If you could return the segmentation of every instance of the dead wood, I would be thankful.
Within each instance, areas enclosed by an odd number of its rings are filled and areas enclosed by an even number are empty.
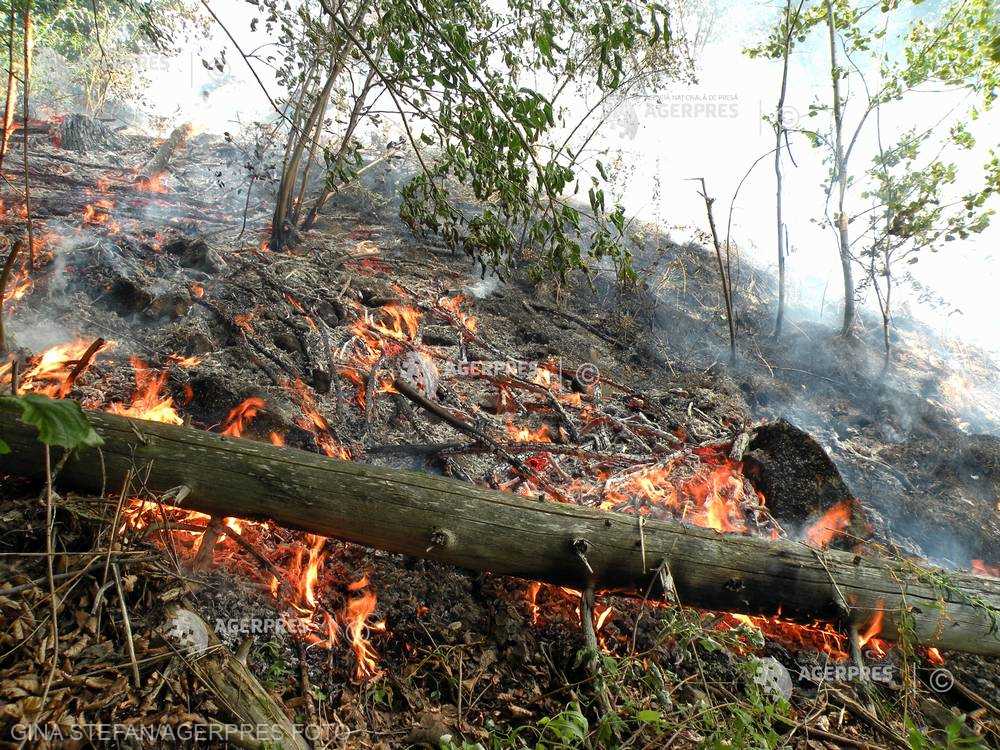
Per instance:
[[[311,453],[164,424],[139,421],[91,411],[88,417],[105,442],[100,457],[95,449],[83,450],[68,459],[58,479],[67,488],[90,492],[118,488],[129,471],[141,466],[149,489],[160,492],[183,485],[190,490],[182,505],[212,515],[274,520],[278,524],[394,552],[428,558],[465,567],[585,589],[618,590],[640,596],[649,591],[654,565],[667,560],[680,600],[695,607],[770,615],[781,609],[784,617],[838,619],[846,601],[852,621],[867,622],[875,611],[884,610],[883,636],[896,639],[903,621],[911,621],[915,640],[926,645],[985,654],[1000,654],[996,620],[1000,604],[1000,579],[921,568],[906,562],[871,558],[837,551],[821,552],[797,543],[733,535],[651,519],[640,527],[632,516],[502,494],[440,477],[332,460]],[[35,430],[19,421],[16,406],[0,406],[0,434],[13,450],[2,462],[5,472],[41,477],[45,466]]]
[[[177,151],[183,147],[194,132],[193,128],[188,122],[174,129],[170,135],[159,147],[154,155],[143,167],[140,171],[142,176],[151,178],[166,172],[169,168],[171,160]]]
[[[167,615],[163,636],[184,658],[190,669],[215,695],[220,703],[238,718],[242,726],[266,730],[275,747],[281,747],[287,750],[308,750],[309,745],[297,731],[280,706],[245,665],[222,644],[201,617],[189,608],[174,608]],[[237,733],[237,727],[232,727],[233,733]]]

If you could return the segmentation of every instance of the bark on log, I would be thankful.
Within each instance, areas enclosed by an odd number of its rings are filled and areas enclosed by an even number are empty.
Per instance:
[[[817,552],[797,543],[737,536],[651,519],[639,527],[635,517],[553,502],[539,502],[479,488],[437,476],[344,462],[297,450],[175,426],[139,421],[99,412],[87,412],[95,429],[104,439],[103,458],[90,448],[67,460],[57,480],[64,487],[91,492],[116,489],[129,469],[140,469],[150,490],[163,491],[183,485],[190,489],[182,505],[211,515],[260,519],[393,552],[428,558],[464,567],[585,589],[588,585],[642,596],[650,589],[660,563],[667,561],[679,601],[700,608],[769,615],[781,609],[784,617],[839,620],[846,601],[854,623],[864,623],[879,609],[884,610],[883,638],[896,639],[904,605],[910,611],[917,641],[926,645],[985,654],[1000,654],[1000,639],[995,626],[1000,603],[1000,579],[940,571],[835,551]],[[43,473],[43,453],[34,428],[20,423],[15,406],[0,406],[0,436],[13,451],[0,459],[0,471],[35,476]]]

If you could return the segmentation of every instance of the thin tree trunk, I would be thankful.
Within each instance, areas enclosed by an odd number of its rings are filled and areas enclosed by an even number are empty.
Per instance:
[[[354,131],[359,123],[374,77],[374,71],[370,71],[361,92],[356,99],[346,128],[336,155],[331,163],[330,170],[336,170],[342,162],[349,146]],[[314,224],[319,212],[333,194],[336,188],[327,187],[315,200],[303,220],[301,226],[302,230],[310,228]]]
[[[883,310],[883,327],[885,354],[885,359],[884,368],[888,369],[891,358],[890,331],[891,325],[891,294],[892,290],[891,253],[890,245],[886,244],[884,252],[885,274],[886,289]]]
[[[14,241],[10,246],[10,250],[0,274],[0,357],[2,357],[7,353],[6,337],[3,310],[3,303],[6,293],[7,286],[19,253],[20,247],[20,241]]]
[[[330,71],[323,89],[314,102],[308,116],[299,130],[292,130],[289,135],[290,141],[293,145],[280,182],[277,201],[272,223],[272,250],[279,250],[289,241],[294,225],[292,199],[299,172],[299,166],[306,146],[312,139],[311,133],[325,110],[326,104],[333,86],[343,70],[350,51],[350,43],[345,43],[335,54],[331,61]]]
[[[704,178],[699,178],[702,186],[701,194],[705,202],[712,237],[718,263],[721,284],[725,306],[729,333],[730,347],[730,364],[735,364],[737,356],[736,351],[736,335],[732,304],[731,281],[727,273],[727,266],[722,257],[722,252],[712,209],[714,199],[708,196],[706,184]]]
[[[9,12],[8,49],[8,70],[6,94],[3,116],[3,137],[0,143],[0,172],[8,149],[13,125],[17,86],[14,71],[14,42],[16,23],[14,5],[11,1]]]
[[[305,166],[302,173],[298,193],[292,205],[292,214],[290,222],[293,226],[298,224],[301,209],[308,183],[308,179],[315,157],[316,152],[319,146],[319,142],[332,89],[332,85],[326,85],[321,95],[321,108],[314,127]],[[336,26],[332,18],[329,25],[329,33],[333,33]],[[329,79],[328,84],[333,83]]]
[[[26,217],[28,256],[28,269],[33,271],[35,264],[35,251],[33,239],[33,220],[31,210],[31,200],[29,170],[29,140],[28,136],[31,63],[33,40],[33,35],[31,13],[31,0],[25,0],[23,22],[23,119],[24,123],[23,146],[24,192]]]
[[[303,80],[301,88],[296,97],[296,102],[290,120],[290,130],[286,144],[282,165],[282,177],[280,181],[273,214],[269,246],[271,250],[280,250],[284,245],[288,236],[284,223],[284,216],[287,209],[288,190],[287,183],[287,176],[297,136],[302,133],[301,123],[305,100],[314,75],[316,62],[314,61]]]
[[[773,334],[776,338],[781,336],[786,302],[786,279],[785,260],[786,256],[785,235],[782,213],[783,188],[781,163],[782,139],[785,135],[784,130],[784,110],[787,88],[792,29],[791,0],[786,0],[785,15],[785,38],[784,42],[782,79],[776,112],[776,124],[775,129],[776,143],[774,159],[774,167],[776,179],[776,223],[779,285],[778,294],[778,306]]]
[[[836,178],[838,183],[838,209],[836,223],[839,239],[839,249],[844,285],[844,308],[841,335],[850,336],[855,316],[855,292],[851,257],[848,218],[845,212],[845,199],[848,185],[847,166],[842,140],[843,122],[842,102],[840,88],[840,72],[837,64],[836,43],[836,21],[831,0],[826,0],[826,5],[830,47],[835,139]]]

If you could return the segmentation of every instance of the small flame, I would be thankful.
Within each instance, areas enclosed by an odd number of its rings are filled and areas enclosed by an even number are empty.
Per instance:
[[[884,615],[883,611],[880,607],[873,615],[871,619],[862,631],[859,631],[859,645],[864,648],[867,644],[869,650],[874,658],[884,658],[886,650],[885,642],[875,637],[882,632]]]
[[[512,441],[522,443],[542,443],[551,442],[552,438],[551,432],[549,426],[543,423],[540,427],[534,430],[526,427],[519,427],[508,421],[506,424],[506,429],[508,436]]]
[[[19,384],[20,391],[61,398],[66,395],[68,378],[89,347],[91,342],[82,339],[78,339],[68,343],[56,345],[46,350],[40,355],[29,360],[29,366],[22,375]],[[102,348],[105,352],[114,346],[114,342],[106,342]],[[8,371],[4,370],[2,374],[6,375]]]
[[[821,549],[825,548],[835,539],[850,525],[852,518],[851,505],[849,501],[841,501],[827,510],[821,518],[808,527],[805,533],[806,540],[811,544]]]
[[[251,423],[258,413],[265,405],[265,400],[255,395],[246,399],[230,411],[224,424],[221,434],[227,436],[236,438],[241,437],[247,426]]]
[[[461,305],[465,300],[464,295],[457,295],[453,297],[443,297],[438,300],[438,306],[446,311],[460,323],[467,331],[472,333],[476,332],[478,325],[477,319],[473,316],[464,313],[461,309]]]
[[[297,398],[302,416],[294,421],[297,425],[313,435],[317,445],[326,456],[347,460],[351,460],[350,452],[335,439],[330,430],[329,424],[324,416],[318,412],[315,400],[310,390],[300,379],[296,379],[292,387],[292,392]]]
[[[971,569],[976,575],[1000,578],[1000,565],[993,565],[985,563],[982,559],[973,559],[971,562]]]
[[[82,218],[85,224],[105,226],[113,233],[118,233],[120,230],[120,225],[111,218],[111,211],[115,206],[114,202],[108,199],[98,199],[94,203],[88,204],[84,207]]]
[[[179,425],[184,421],[175,410],[172,397],[162,394],[168,375],[166,371],[157,374],[152,371],[144,361],[132,356],[129,360],[135,370],[136,388],[129,406],[117,403],[111,404],[108,410],[112,413],[144,420]]]
[[[166,193],[170,191],[165,184],[166,172],[159,172],[151,176],[140,178],[135,183],[138,189],[146,192],[155,193]]]
[[[377,655],[367,638],[367,631],[385,631],[385,625],[381,622],[368,623],[368,618],[374,613],[377,602],[377,596],[369,589],[360,591],[359,595],[349,598],[345,606],[343,616],[349,641],[356,658],[355,678],[359,680],[369,678],[377,674]],[[365,588],[367,583],[367,576],[347,587],[352,591]]]
[[[302,579],[300,592],[303,600],[313,609],[319,604],[316,596],[316,586],[318,579],[319,568],[325,556],[320,553],[326,541],[325,537],[316,535],[306,534],[305,539],[310,545],[308,562]]]

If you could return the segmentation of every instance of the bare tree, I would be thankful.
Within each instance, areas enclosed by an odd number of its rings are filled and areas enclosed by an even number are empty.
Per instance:
[[[840,82],[841,72],[837,63],[837,32],[835,15],[831,0],[825,0],[830,49],[830,61],[833,107],[835,150],[834,176],[838,189],[838,209],[835,222],[839,240],[839,249],[844,285],[844,304],[841,334],[845,336],[850,335],[855,317],[855,292],[850,244],[848,218],[844,209],[848,184],[847,161],[843,144],[843,102],[841,96]]]
[[[787,253],[786,237],[787,229],[784,225],[782,213],[783,179],[781,164],[782,140],[787,143],[787,132],[785,127],[784,114],[788,80],[790,49],[804,1],[800,0],[793,14],[792,0],[786,0],[783,23],[782,56],[782,77],[775,117],[775,138],[774,167],[776,179],[776,225],[779,284],[778,295],[778,304],[773,335],[777,337],[781,336],[786,303],[786,272],[785,261]]]

